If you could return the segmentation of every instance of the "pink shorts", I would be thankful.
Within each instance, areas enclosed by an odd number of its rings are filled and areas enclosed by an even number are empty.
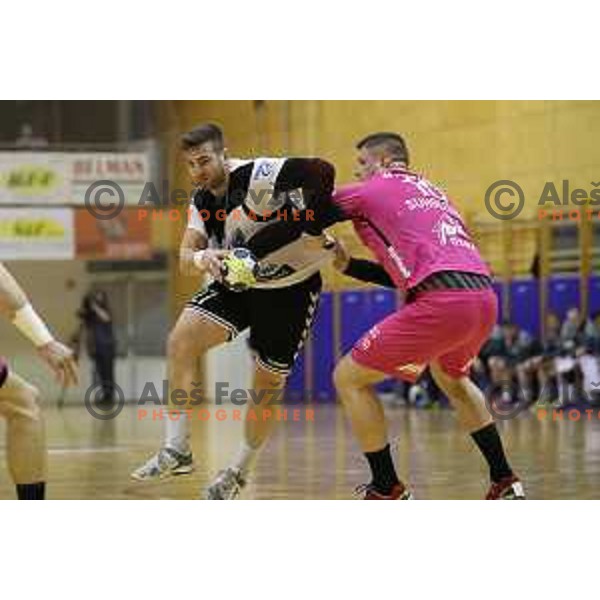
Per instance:
[[[0,356],[0,387],[2,387],[6,380],[8,376],[8,365],[6,360],[4,357]]]
[[[493,289],[473,290],[440,290],[424,292],[418,295],[415,300],[371,328],[357,343],[352,350],[352,359],[365,367],[413,382],[417,379],[430,363],[437,361],[445,373],[455,378],[468,375],[472,362],[490,336],[497,319],[497,300]]]

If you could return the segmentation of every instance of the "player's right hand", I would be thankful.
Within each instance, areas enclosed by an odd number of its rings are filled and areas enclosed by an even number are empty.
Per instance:
[[[228,250],[212,249],[208,248],[195,253],[194,256],[194,265],[202,271],[208,271],[216,280],[221,281],[222,277],[222,260],[231,252]]]
[[[333,244],[334,258],[333,265],[338,271],[344,272],[348,267],[351,258],[346,248],[339,238],[334,238],[334,246]]]
[[[61,385],[65,387],[76,385],[79,378],[78,373],[78,369],[73,351],[58,341],[54,340],[38,348],[37,351],[40,356],[54,372]]]

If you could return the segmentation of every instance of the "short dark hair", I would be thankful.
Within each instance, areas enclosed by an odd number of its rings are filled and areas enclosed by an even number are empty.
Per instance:
[[[395,159],[409,165],[409,153],[405,142],[401,135],[393,132],[376,132],[368,135],[358,142],[356,146],[357,149],[370,148],[381,146]]]
[[[194,128],[181,136],[180,141],[180,148],[185,151],[208,142],[212,142],[214,149],[218,151],[223,150],[224,146],[224,138],[222,129],[218,125],[211,123],[205,123]]]

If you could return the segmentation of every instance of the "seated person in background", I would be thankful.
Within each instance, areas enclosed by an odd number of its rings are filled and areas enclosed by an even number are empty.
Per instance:
[[[575,355],[579,372],[579,382],[581,396],[586,401],[592,404],[600,404],[600,366],[598,362],[598,358],[600,354],[600,313],[596,313],[591,320],[589,319],[585,320],[580,327],[575,339]]]
[[[593,322],[580,313],[578,308],[574,307],[569,309],[560,331],[560,343],[561,351],[555,360],[555,369],[558,375],[559,403],[562,406],[573,403],[580,399],[590,402],[596,402],[599,390],[596,385],[600,380],[600,371],[597,357],[594,352],[598,345],[598,332]]]
[[[504,400],[510,401],[510,395],[505,393],[511,387],[506,383],[512,380],[512,376],[508,371],[504,345],[502,335],[502,327],[496,324],[490,338],[482,348],[479,355],[479,361],[475,361],[473,368],[476,372],[486,373],[487,387],[486,388],[489,393],[495,394],[500,391],[504,393]]]
[[[572,338],[561,342],[559,353],[554,360],[554,367],[557,379],[558,395],[558,399],[553,403],[559,406],[564,406],[575,402],[576,399],[574,393],[581,379],[580,372],[576,358],[576,351],[575,342]]]
[[[535,392],[543,389],[546,383],[543,364],[543,347],[539,340],[523,332],[528,338],[520,347],[520,354],[515,367],[518,385],[519,399],[523,401],[528,405],[535,401]]]
[[[593,314],[590,324],[590,334],[588,342],[591,346],[593,354],[598,357],[600,354],[600,311]]]
[[[599,339],[589,336],[583,346],[576,348],[576,357],[580,380],[579,382],[581,395],[584,400],[591,404],[600,404],[600,367],[598,363],[598,356],[595,352]]]
[[[499,394],[502,402],[509,403],[515,401],[514,388],[514,379],[518,380],[520,392],[519,397],[529,402],[532,398],[530,381],[532,373],[536,373],[541,363],[541,345],[527,333],[519,328],[516,324],[505,322],[502,326],[500,333],[495,331],[482,350],[481,357],[488,370],[490,379],[490,393]]]
[[[539,386],[538,395],[538,403],[543,404],[550,403],[555,399],[557,387],[556,358],[561,354],[561,344],[560,337],[561,325],[560,320],[555,313],[548,313],[545,322],[545,332],[542,344],[542,361],[537,373]]]
[[[472,368],[472,374],[479,387],[482,389],[488,390],[492,384],[492,377],[491,375],[492,367],[495,371],[494,381],[498,386],[502,378],[498,374],[498,369],[501,365],[496,362],[490,369],[489,360],[491,357],[498,356],[501,352],[500,346],[502,335],[502,330],[501,325],[496,324],[489,339],[482,348],[478,356],[473,363]]]
[[[560,336],[562,343],[573,341],[577,347],[585,347],[588,339],[593,337],[595,333],[595,326],[590,320],[580,313],[579,308],[573,307],[568,310],[564,321],[561,327]]]

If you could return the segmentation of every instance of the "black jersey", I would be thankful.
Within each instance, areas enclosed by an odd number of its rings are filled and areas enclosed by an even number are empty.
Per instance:
[[[304,158],[259,158],[252,160],[237,160],[229,162],[229,183],[225,196],[217,197],[208,190],[198,190],[193,194],[188,226],[200,231],[207,237],[210,247],[227,249],[245,247],[251,250],[260,261],[257,288],[284,287],[306,279],[319,270],[331,257],[331,251],[324,248],[319,236],[323,229],[340,219],[339,211],[330,201],[334,179],[334,169],[330,164],[320,159]]]

